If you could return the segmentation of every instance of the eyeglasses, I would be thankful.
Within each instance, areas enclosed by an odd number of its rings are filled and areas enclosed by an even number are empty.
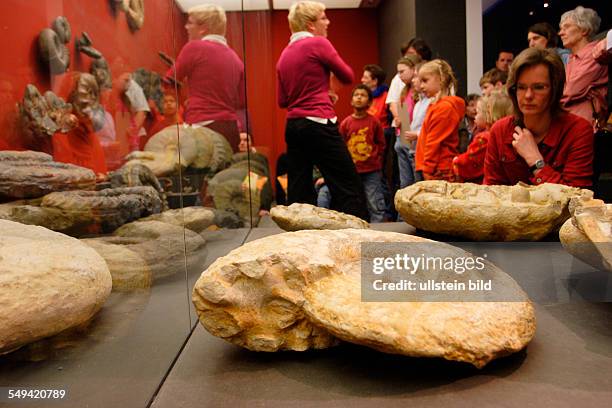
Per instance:
[[[516,93],[520,92],[523,93],[527,92],[528,89],[531,89],[532,92],[537,93],[543,93],[547,92],[550,88],[550,85],[542,83],[538,83],[530,85],[522,84],[518,84],[513,87]]]

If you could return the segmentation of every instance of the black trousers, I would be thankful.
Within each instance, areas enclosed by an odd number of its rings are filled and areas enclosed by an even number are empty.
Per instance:
[[[359,176],[346,146],[338,131],[337,125],[330,122],[326,124],[320,124],[304,118],[287,119],[285,135],[289,168],[288,169],[288,204],[296,202],[316,205],[316,194],[312,178],[313,166],[317,166],[321,172],[330,191],[332,197],[331,208],[352,215],[368,220],[368,214],[363,187]]]

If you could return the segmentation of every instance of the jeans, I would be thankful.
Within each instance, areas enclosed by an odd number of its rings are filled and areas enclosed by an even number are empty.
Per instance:
[[[382,172],[380,171],[372,171],[374,172],[362,173],[360,175],[366,195],[366,202],[369,214],[370,214],[370,222],[383,222],[386,208],[384,194]]]
[[[327,185],[323,185],[318,189],[317,194],[317,206],[320,207],[329,209],[331,206],[331,194]]]
[[[394,146],[396,153],[397,151],[400,182],[400,188],[404,188],[416,182],[422,180],[418,180],[415,173],[414,152],[410,151],[409,147],[402,143],[398,137]]]

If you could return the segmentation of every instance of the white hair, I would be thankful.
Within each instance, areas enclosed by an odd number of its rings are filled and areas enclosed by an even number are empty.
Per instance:
[[[601,23],[601,19],[595,10],[579,6],[574,9],[566,12],[561,16],[560,23],[561,25],[565,20],[570,19],[581,29],[587,30],[587,36],[590,38],[598,32]]]

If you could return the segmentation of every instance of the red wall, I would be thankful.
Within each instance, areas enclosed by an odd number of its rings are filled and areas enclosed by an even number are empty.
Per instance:
[[[169,55],[175,55],[186,40],[184,25],[184,16],[172,0],[147,0],[144,26],[134,33],[128,28],[125,13],[121,12],[114,13],[109,0],[0,0],[0,25],[2,32],[0,39],[0,48],[3,52],[0,65],[0,146],[19,148],[24,147],[15,124],[16,118],[15,103],[22,99],[26,84],[33,83],[43,93],[50,89],[65,98],[67,90],[64,81],[69,75],[60,75],[51,79],[38,62],[37,43],[38,35],[42,29],[48,28],[56,17],[62,15],[68,18],[72,31],[72,38],[68,46],[71,53],[70,71],[88,71],[92,59],[82,54],[77,54],[74,49],[75,38],[85,31],[92,39],[93,47],[99,49],[112,67],[121,61],[131,70],[141,67],[164,73],[166,67],[157,55],[157,51],[163,51]]]
[[[42,92],[52,89],[65,98],[67,91],[61,82],[65,76],[58,76],[52,82],[37,62],[37,36],[42,29],[48,27],[56,16],[65,15],[71,24],[73,38],[69,45],[72,54],[70,71],[89,71],[90,57],[74,53],[74,38],[85,30],[93,40],[93,46],[102,52],[113,68],[114,63],[123,60],[130,69],[142,67],[164,73],[165,67],[157,55],[160,50],[174,57],[187,40],[184,28],[185,17],[175,5],[174,0],[147,0],[144,26],[140,31],[130,32],[124,12],[113,13],[109,0],[0,0],[0,26],[4,29],[0,40],[0,48],[4,53],[0,64],[0,146],[4,143],[13,148],[24,147],[14,126],[16,118],[14,104],[22,98],[26,83],[34,83]],[[287,20],[287,11],[265,11],[261,12],[228,13],[228,43],[246,63],[247,95],[249,128],[254,137],[256,146],[265,146],[273,167],[279,154],[285,150],[284,136],[285,112],[277,107],[275,65],[290,36]],[[376,9],[354,9],[350,10],[327,10],[330,19],[329,38],[342,56],[355,72],[355,83],[359,82],[364,64],[378,62],[377,28]],[[350,113],[350,85],[337,90],[341,98],[336,107],[340,120]]]

